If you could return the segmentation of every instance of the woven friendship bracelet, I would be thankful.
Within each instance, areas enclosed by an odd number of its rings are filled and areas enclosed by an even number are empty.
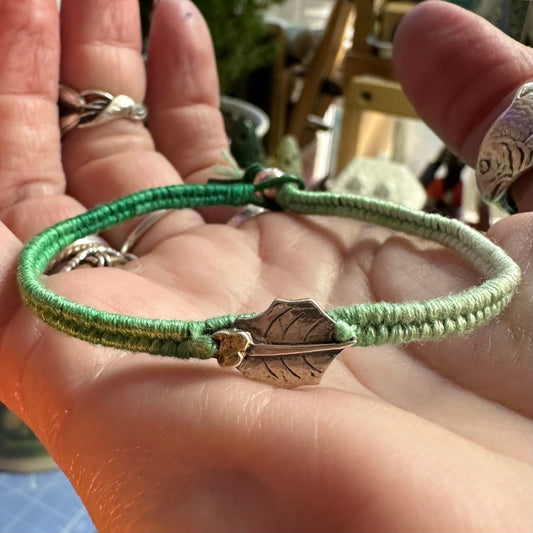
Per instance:
[[[520,268],[498,247],[480,233],[456,220],[408,209],[385,202],[361,197],[303,190],[303,183],[295,177],[274,175],[259,183],[253,182],[260,169],[255,165],[247,171],[242,179],[223,182],[213,180],[205,185],[179,185],[145,190],[95,208],[83,214],[56,224],[33,238],[22,250],[18,268],[18,282],[24,302],[43,320],[56,329],[89,342],[116,348],[174,357],[205,359],[215,357],[222,366],[237,368],[248,377],[287,387],[317,383],[333,358],[346,347],[356,343],[361,346],[434,340],[453,333],[464,333],[496,316],[510,301],[520,280]],[[155,210],[191,208],[220,205],[243,206],[248,204],[295,213],[351,218],[376,224],[434,241],[458,251],[487,279],[481,284],[459,293],[422,302],[357,304],[324,311],[312,300],[275,300],[267,310],[259,314],[228,315],[199,321],[149,319],[106,312],[70,301],[47,288],[44,274],[54,257],[77,239],[102,231],[122,222]]]

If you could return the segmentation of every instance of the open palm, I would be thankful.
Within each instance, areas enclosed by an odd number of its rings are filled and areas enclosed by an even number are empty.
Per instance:
[[[532,337],[531,214],[515,215],[494,226],[488,234],[522,265],[525,275],[519,293],[502,316],[468,336],[433,343],[348,349],[333,362],[320,386],[283,391],[247,379],[212,362],[177,361],[89,345],[48,328],[22,306],[15,281],[16,260],[23,242],[42,228],[93,206],[145,188],[176,183],[204,183],[227,143],[218,107],[218,86],[208,33],[198,12],[187,0],[159,0],[154,16],[147,73],[141,56],[137,0],[62,1],[60,47],[55,0],[0,0],[0,216],[0,273],[0,398],[31,425],[77,490],[101,531],[524,531],[532,529]],[[123,268],[85,269],[47,278],[46,284],[72,300],[110,311],[141,316],[188,320],[265,309],[275,297],[294,298],[312,297],[326,309],[355,302],[423,300],[464,289],[480,281],[478,273],[450,251],[373,226],[349,221],[271,213],[257,217],[237,228],[205,220],[221,220],[224,214],[183,210],[164,216],[135,248],[140,257]],[[532,54],[467,13],[449,6],[431,3],[415,11],[398,35],[398,70],[420,113],[471,163],[484,132],[507,97],[530,76]],[[148,102],[149,128],[124,120],[69,133],[60,143],[56,105],[58,80],[77,89],[102,89]],[[433,48],[417,46],[417,29],[437,20],[446,20],[480,38],[476,51],[454,58],[457,74],[429,89],[424,80],[436,55],[452,57],[463,43],[442,31],[432,35]],[[133,226],[124,224],[105,235],[118,248]],[[510,66],[488,83],[491,68],[504,57]],[[406,68],[412,53],[420,54],[416,73]],[[483,53],[497,41],[500,57]],[[484,82],[464,93],[486,70]],[[455,111],[447,112],[455,94]]]

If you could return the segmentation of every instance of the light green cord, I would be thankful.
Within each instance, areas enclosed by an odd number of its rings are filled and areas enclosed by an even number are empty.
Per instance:
[[[422,302],[360,304],[333,309],[326,313],[336,322],[336,340],[341,343],[356,336],[358,346],[362,346],[438,339],[448,334],[466,332],[496,316],[510,301],[520,280],[520,269],[503,251],[481,234],[456,220],[410,210],[388,203],[361,197],[302,191],[297,185],[299,181],[289,176],[274,178],[256,186],[249,181],[257,166],[241,180],[203,185],[180,185],[146,190],[98,207],[81,215],[57,224],[39,234],[24,247],[19,260],[18,281],[22,296],[27,306],[52,327],[86,341],[116,348],[182,358],[207,358],[215,356],[217,346],[210,336],[217,330],[231,328],[236,319],[254,315],[229,315],[198,321],[148,319],[105,312],[70,301],[46,288],[43,276],[48,264],[59,251],[81,237],[100,232],[126,220],[155,210],[220,205],[242,206],[252,203],[298,213],[345,217],[369,222],[435,241],[456,250],[468,260],[488,279],[482,284],[455,295]],[[279,188],[275,204],[257,193],[272,187]]]
[[[323,193],[298,191],[288,184],[278,192],[277,201],[281,207],[299,213],[346,217],[369,222],[435,241],[459,252],[488,279],[482,285],[471,288],[458,294],[421,302],[360,304],[338,308],[327,312],[334,320],[346,323],[355,333],[358,345],[363,346],[437,339],[451,333],[464,333],[497,315],[511,300],[521,276],[519,267],[505,252],[480,233],[458,221],[433,214],[410,210],[390,203],[356,196],[346,196]]]

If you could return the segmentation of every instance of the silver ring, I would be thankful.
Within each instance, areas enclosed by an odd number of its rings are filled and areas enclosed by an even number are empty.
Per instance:
[[[227,225],[235,227],[238,227],[246,221],[255,217],[266,211],[266,209],[259,206],[250,203],[228,220]]]
[[[132,250],[146,232],[150,228],[163,217],[173,209],[163,209],[148,213],[127,237],[120,249],[120,253],[127,254]],[[247,220],[256,216],[266,211],[264,208],[251,204],[246,206],[230,219],[227,224],[231,226],[237,227]],[[274,168],[265,168],[260,171],[254,180],[255,183],[274,177],[279,177],[284,174],[281,170]],[[270,193],[267,189],[263,194],[269,197]]]
[[[85,265],[93,267],[112,267],[124,264],[136,258],[136,256],[130,253],[123,253],[113,248],[103,239],[97,235],[89,235],[89,236],[78,239],[59,252],[51,261],[47,267],[45,274],[50,275],[58,273],[71,271],[81,266]]]
[[[142,103],[138,103],[126,95],[114,96],[106,91],[90,90],[79,93],[70,87],[60,85],[58,98],[60,129],[62,135],[76,127],[83,128],[104,124],[113,120],[124,118],[136,121],[144,121],[147,116],[147,109]]]
[[[498,204],[501,208],[510,213],[517,213],[516,203],[508,196],[509,187],[526,171],[533,168],[533,82],[522,85],[518,90],[511,104],[496,120],[486,134],[482,142],[476,166],[476,179],[482,197],[485,201]]]
[[[146,215],[127,237],[120,249],[120,254],[127,254],[131,251],[148,229],[169,212],[172,210],[168,209],[162,209],[150,213]]]

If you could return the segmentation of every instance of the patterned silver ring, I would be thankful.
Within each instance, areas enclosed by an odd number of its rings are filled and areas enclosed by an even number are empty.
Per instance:
[[[527,171],[533,168],[533,82],[522,85],[517,91],[511,104],[496,120],[486,134],[482,142],[476,166],[476,179],[481,195],[485,201],[498,204],[501,208],[510,213],[517,213],[515,201],[508,196],[509,189],[514,182]]]
[[[91,235],[78,239],[63,249],[52,259],[45,272],[48,275],[55,274],[61,272],[69,272],[81,266],[100,267],[112,267],[124,264],[136,258],[136,256],[130,253],[123,253],[113,248],[102,238],[97,235]]]
[[[126,95],[114,96],[106,91],[96,90],[88,90],[80,93],[69,87],[60,84],[58,100],[61,136],[75,127],[83,128],[103,124],[117,119],[124,118],[135,121],[144,121],[147,116],[147,110],[144,104],[135,102],[132,98]]]

